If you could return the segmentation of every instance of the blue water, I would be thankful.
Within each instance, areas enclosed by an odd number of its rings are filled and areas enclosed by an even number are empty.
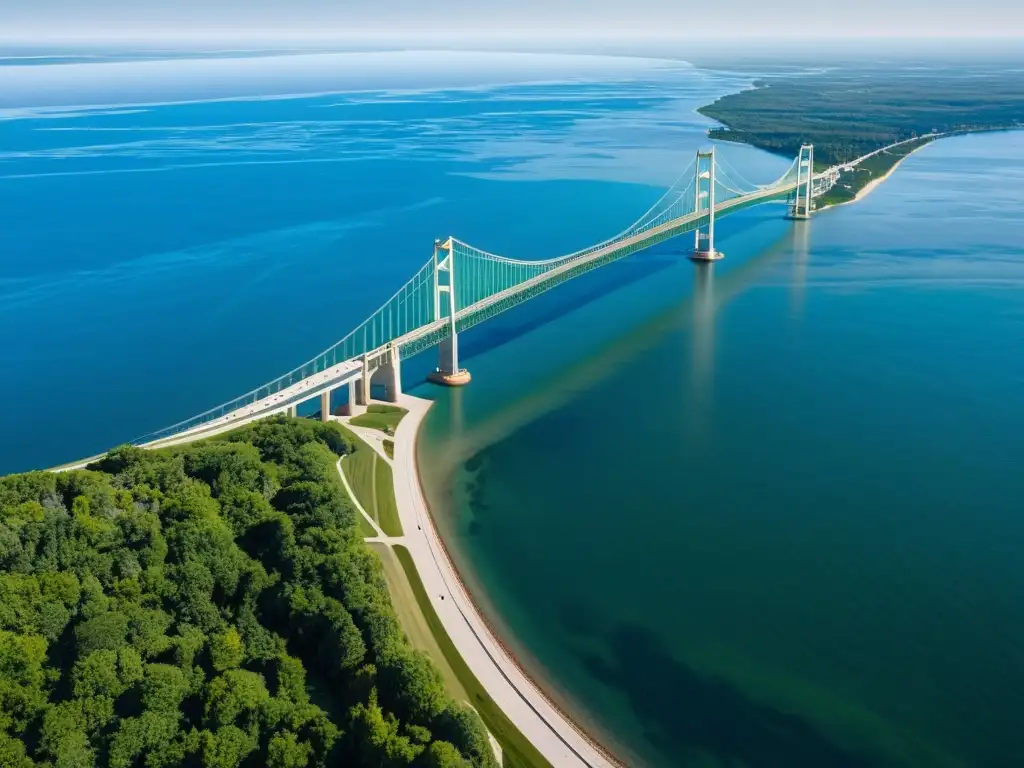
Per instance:
[[[602,57],[407,52],[160,60],[0,66],[0,330],[4,359],[0,396],[10,405],[0,415],[0,471],[30,469],[92,454],[216,405],[288,370],[335,342],[381,303],[428,258],[433,239],[453,234],[491,250],[526,257],[555,255],[609,235],[631,221],[672,182],[707,127],[692,109],[747,82],[739,77],[701,73],[680,62]],[[785,162],[739,147],[733,160],[768,178]]]
[[[939,142],[914,155],[871,197],[794,227],[775,206],[752,209],[720,222],[722,263],[695,269],[681,239],[598,270],[463,335],[459,342],[474,383],[462,391],[416,390],[437,399],[420,446],[425,483],[437,517],[475,594],[532,670],[605,741],[635,764],[787,768],[1019,766],[1024,657],[1022,481],[1024,265],[1024,134],[969,136]],[[576,249],[620,230],[657,198],[705,141],[707,123],[693,109],[750,81],[662,60],[506,54],[180,55],[164,58],[90,52],[89,58],[0,59],[0,334],[2,345],[0,472],[42,467],[91,454],[215,405],[289,369],[337,340],[393,292],[449,233],[497,254],[543,258]],[[774,178],[789,162],[739,145],[719,149],[754,182]],[[402,366],[408,388],[434,363],[429,353]]]
[[[465,363],[475,376],[471,388],[441,395],[429,418],[421,454],[429,494],[462,571],[520,654],[561,699],[633,762],[656,766],[923,766],[1018,767],[1024,746],[1019,725],[1024,705],[1024,520],[1020,516],[1024,487],[1024,360],[1017,351],[1024,336],[1024,132],[961,137],[938,142],[913,155],[869,198],[794,226],[767,207],[721,223],[725,261],[696,268],[668,248],[631,259],[651,272]]]

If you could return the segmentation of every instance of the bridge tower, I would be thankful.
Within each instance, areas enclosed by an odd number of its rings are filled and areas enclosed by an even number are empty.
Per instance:
[[[714,246],[715,212],[715,154],[713,146],[709,152],[697,152],[695,167],[695,191],[694,212],[707,211],[707,227],[698,226],[695,232],[695,244],[691,258],[698,261],[713,261],[723,258],[724,254],[716,250]]]
[[[799,220],[809,219],[813,210],[814,153],[812,144],[802,144],[797,161],[797,184],[793,197],[790,202],[788,218]]]
[[[451,386],[461,386],[469,383],[471,376],[467,370],[459,366],[456,320],[457,307],[456,302],[454,251],[453,238],[449,237],[446,241],[435,240],[433,253],[434,271],[434,322],[442,320],[442,295],[447,294],[448,299],[445,303],[447,311],[448,335],[439,343],[439,363],[437,369],[428,375],[428,379],[436,383]]]

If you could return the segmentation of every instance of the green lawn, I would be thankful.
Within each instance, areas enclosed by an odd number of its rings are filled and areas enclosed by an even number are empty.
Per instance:
[[[362,514],[357,512],[357,518],[360,534],[365,538],[378,536],[378,534],[371,524]]]
[[[383,447],[385,452],[389,458],[394,459],[394,441],[386,438],[383,442]]]
[[[395,428],[407,412],[406,410],[397,406],[374,404],[367,407],[367,411],[363,414],[349,420],[352,425],[380,430],[390,434],[394,433]]]
[[[376,488],[376,500],[379,525],[387,536],[401,536],[403,532],[399,518],[394,492],[392,470],[389,464],[377,454],[375,469]]]
[[[489,695],[469,668],[455,647],[440,621],[426,592],[409,552],[405,547],[395,545],[393,550],[401,564],[421,611],[448,666],[457,677],[461,686],[470,698],[470,702],[479,713],[486,726],[503,748],[503,763],[506,768],[552,768],[550,764],[516,728]]]
[[[379,454],[358,437],[352,436],[357,449],[342,461],[342,469],[357,498],[365,510],[388,536],[401,536],[403,532],[400,523],[394,493],[391,467]],[[364,519],[360,524],[362,530],[371,529]],[[369,535],[376,535],[372,531]]]
[[[379,522],[374,501],[374,484],[375,452],[359,440],[356,450],[352,454],[345,457],[342,462],[342,469],[349,484],[358,501],[370,516]]]
[[[385,544],[372,542],[368,545],[377,554],[381,561],[392,602],[406,636],[414,647],[427,653],[441,672],[450,697],[465,703],[470,703],[470,698],[454,671],[441,651],[433,632],[421,610],[403,567],[396,556],[393,547]]]

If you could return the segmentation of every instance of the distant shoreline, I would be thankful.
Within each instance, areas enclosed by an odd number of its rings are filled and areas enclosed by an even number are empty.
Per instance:
[[[832,209],[855,203],[865,198],[875,190],[893,174],[907,158],[942,137],[937,138],[913,149],[895,162],[885,173],[878,177],[872,179],[860,189],[858,190],[853,199],[843,201],[826,205],[820,209],[816,209],[816,212],[822,212]]]

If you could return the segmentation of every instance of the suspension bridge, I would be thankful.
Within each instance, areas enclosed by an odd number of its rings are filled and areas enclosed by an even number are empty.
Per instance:
[[[721,258],[714,241],[716,219],[749,207],[771,202],[787,202],[789,218],[806,219],[812,214],[814,198],[828,190],[839,179],[837,167],[815,174],[812,145],[804,145],[787,172],[770,184],[752,185],[712,150],[697,153],[677,180],[650,209],[621,233],[589,247],[554,259],[522,260],[491,254],[452,237],[434,243],[433,256],[369,318],[324,352],[290,372],[220,406],[132,441],[147,447],[160,447],[216,434],[255,420],[280,413],[295,415],[300,404],[319,397],[321,418],[329,418],[333,392],[346,386],[349,413],[356,414],[370,402],[372,387],[383,385],[385,401],[395,401],[401,392],[401,361],[434,346],[439,347],[439,365],[429,378],[445,385],[467,384],[470,374],[459,365],[458,334],[575,277],[672,238],[694,232],[693,259],[705,261]]]

